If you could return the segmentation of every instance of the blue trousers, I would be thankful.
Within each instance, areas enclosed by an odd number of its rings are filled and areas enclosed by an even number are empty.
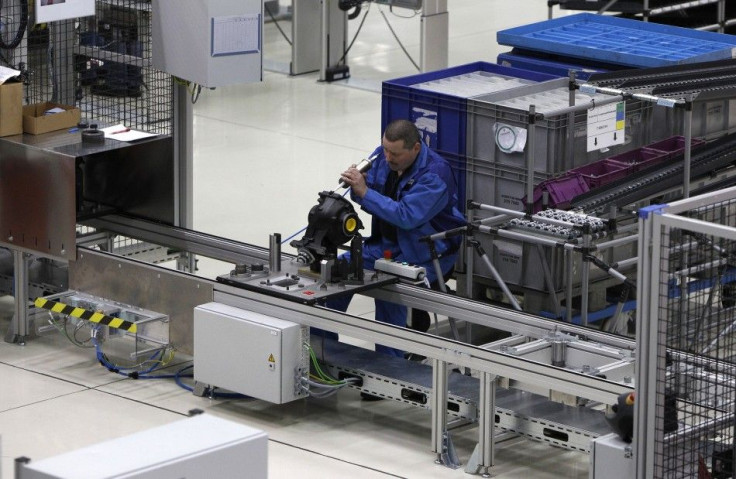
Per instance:
[[[406,328],[407,320],[407,307],[383,300],[375,299],[375,320]],[[387,249],[393,251],[396,258],[396,247],[389,244],[372,244],[368,243],[364,244],[363,253],[364,268],[374,270],[374,264],[376,260],[383,257],[383,252]],[[342,311],[346,311],[353,296],[352,294],[341,295],[327,300],[325,306],[331,309]],[[376,351],[382,353],[399,357],[404,357],[404,352],[400,350],[376,344]],[[318,330],[313,328],[312,333],[320,335],[328,338],[337,339],[336,334]],[[341,256],[350,261],[350,252],[346,252]]]
[[[407,320],[407,307],[383,300],[375,299],[375,320],[406,328]],[[353,295],[346,294],[346,295],[331,298],[327,300],[326,305],[328,308],[346,312]],[[388,347],[380,344],[376,344],[376,351],[381,353],[404,358],[404,352],[400,350]],[[338,339],[336,334],[323,331],[321,335],[328,338]]]

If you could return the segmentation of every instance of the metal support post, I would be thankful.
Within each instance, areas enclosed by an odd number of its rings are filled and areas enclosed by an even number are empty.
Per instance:
[[[717,7],[717,11],[718,33],[725,33],[726,19],[726,0],[719,0]]]
[[[471,474],[480,474],[484,477],[490,477],[489,469],[494,465],[495,459],[495,408],[496,376],[486,372],[482,372],[480,379],[480,384],[478,429],[479,439],[478,443],[466,467],[465,472]]]
[[[535,105],[529,105],[528,122],[529,123],[526,154],[526,167],[527,171],[526,198],[527,198],[526,211],[529,215],[533,213],[534,172],[535,160],[536,116],[535,109]]]
[[[559,318],[561,314],[560,306],[556,292],[551,270],[545,254],[545,248],[537,243],[536,248],[539,255],[543,270],[544,279],[547,286],[555,317]]]
[[[337,1],[329,0],[321,0],[321,60],[319,81],[326,81],[347,78],[347,70],[342,78],[329,78],[333,75],[328,75],[328,70],[332,67],[336,67],[341,63],[347,66],[347,60],[344,55],[347,45],[347,14],[339,9]]]
[[[20,345],[25,345],[26,338],[29,334],[28,315],[28,254],[18,250],[12,250],[14,262],[14,314],[11,326],[11,330],[6,338],[6,342],[16,343]]]
[[[573,252],[565,249],[564,254],[566,266],[565,270],[566,278],[566,321],[570,324],[572,321],[572,314],[573,282],[573,269],[574,263]]]
[[[469,299],[474,299],[474,283],[473,279],[474,271],[474,250],[473,246],[474,238],[470,229],[469,229],[465,239],[466,251],[465,259],[466,257],[466,294]],[[466,342],[472,345],[472,327],[471,323],[466,323]]]
[[[424,0],[422,6],[420,41],[420,68],[422,72],[432,71],[447,68],[449,55],[448,51],[449,33],[449,14],[447,11],[447,0]]]
[[[441,360],[433,359],[432,364],[433,381],[432,412],[432,451],[436,453],[437,457],[435,462],[446,466],[455,469],[460,465],[447,428],[448,372],[447,362]]]
[[[688,198],[690,194],[691,166],[691,151],[692,129],[693,103],[693,98],[692,94],[689,94],[685,106],[684,128],[685,146],[684,154],[683,181],[683,198]]]
[[[178,84],[172,80],[175,91],[173,112],[174,116],[174,171],[177,176],[174,180],[174,190],[175,226],[193,230],[193,109],[188,90],[186,85]],[[192,253],[185,253],[178,263],[176,268],[193,273],[196,271],[196,256]]]
[[[564,158],[563,159],[563,170],[566,171],[574,167],[574,153],[575,131],[575,111],[570,111],[567,115],[567,135],[566,140],[567,150]],[[577,90],[575,83],[576,75],[574,70],[569,70],[569,106],[574,107],[576,102],[575,97]]]
[[[320,70],[322,45],[320,38],[320,24],[322,17],[321,0],[301,0],[292,2],[292,28],[291,32],[292,44],[292,52],[290,70],[291,76]]]
[[[588,299],[590,272],[590,262],[584,259],[582,263],[581,282],[581,326],[588,326],[588,313],[589,303]],[[583,247],[586,254],[591,244],[591,236],[587,223],[586,228],[583,233]]]

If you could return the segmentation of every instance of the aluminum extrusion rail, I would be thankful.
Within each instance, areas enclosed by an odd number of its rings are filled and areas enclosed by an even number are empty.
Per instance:
[[[413,307],[480,325],[537,338],[556,332],[562,332],[613,346],[631,350],[635,349],[635,342],[627,338],[545,318],[522,313],[476,301],[423,288],[400,283],[361,293],[368,296],[386,299]],[[239,263],[251,261],[268,261],[267,249],[169,225],[164,225],[145,220],[119,216],[107,216],[86,222],[91,226],[136,238],[221,260]],[[224,287],[223,283],[215,282],[218,287]],[[282,254],[286,259],[294,256]]]
[[[631,386],[586,374],[482,348],[450,339],[435,336],[388,324],[354,316],[317,306],[311,306],[221,284],[215,284],[214,301],[308,326],[323,329],[418,354],[437,360],[486,373],[535,384],[541,387],[609,404],[615,403],[619,394],[631,391]],[[489,309],[485,314],[492,315],[493,311]]]
[[[444,294],[424,288],[402,283],[398,283],[362,293],[365,295],[406,305],[410,307],[424,310],[487,327],[537,339],[556,333],[566,334],[605,345],[633,351],[636,347],[635,340],[621,336],[573,324],[516,311],[508,308],[504,308],[457,296]]]
[[[268,249],[192,230],[121,215],[110,215],[85,221],[84,224],[100,230],[104,230],[156,244],[176,248],[180,250],[232,263],[247,263],[257,261],[269,262],[269,253]],[[285,258],[294,258],[289,255],[281,254]]]
[[[591,213],[611,204],[620,207],[632,204],[677,186],[681,184],[684,172],[683,155],[681,154],[673,160],[672,164],[655,166],[647,169],[623,179],[576,197],[571,202],[571,206]],[[699,149],[693,157],[691,165],[691,173],[692,179],[709,175],[730,165],[736,160],[736,134],[729,134]]]

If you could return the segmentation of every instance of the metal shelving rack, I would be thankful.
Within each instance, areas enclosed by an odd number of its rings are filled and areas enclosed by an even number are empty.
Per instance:
[[[736,25],[736,11],[729,12],[726,7],[726,0],[692,0],[688,1],[654,0],[548,0],[549,18],[553,18],[553,7],[558,6],[562,9],[594,11],[600,14],[612,12],[627,15],[633,15],[645,21],[655,21],[657,17],[678,12],[683,12],[697,8],[712,6],[716,8],[715,17],[715,22],[697,26],[697,30],[716,31],[723,34],[727,28]],[[728,18],[729,14],[733,18]]]

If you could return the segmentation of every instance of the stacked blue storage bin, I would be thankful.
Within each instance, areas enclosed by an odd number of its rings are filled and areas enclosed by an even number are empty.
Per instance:
[[[576,79],[587,80],[592,74],[601,73],[622,69],[622,67],[617,65],[603,64],[595,64],[578,59],[563,58],[551,55],[543,54],[517,49],[513,49],[512,51],[499,54],[496,61],[499,65],[544,73],[567,78],[570,70],[576,71]]]
[[[497,40],[499,44],[535,51],[633,68],[643,68],[674,65],[732,58],[732,50],[736,45],[736,36],[639,21],[589,13],[581,13],[504,30],[497,32]]]
[[[383,131],[389,122],[398,119],[406,119],[412,121],[419,129],[426,143],[445,157],[453,168],[459,191],[461,205],[465,205],[466,135],[467,111],[467,100],[472,97],[523,86],[556,78],[552,75],[512,68],[484,62],[477,62],[437,71],[424,73],[383,82],[382,89],[382,108],[381,131]]]

